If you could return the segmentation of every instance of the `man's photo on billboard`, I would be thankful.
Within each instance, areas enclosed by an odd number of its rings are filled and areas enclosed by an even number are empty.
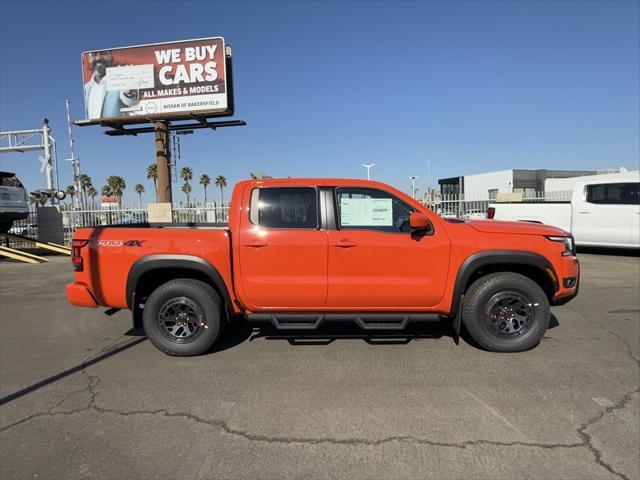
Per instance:
[[[87,119],[96,119],[108,117],[114,117],[126,115],[127,113],[120,110],[124,108],[136,105],[139,100],[139,94],[138,90],[108,90],[107,68],[112,66],[113,61],[111,51],[107,50],[87,53],[85,58],[92,73],[90,80],[84,84],[85,114]]]

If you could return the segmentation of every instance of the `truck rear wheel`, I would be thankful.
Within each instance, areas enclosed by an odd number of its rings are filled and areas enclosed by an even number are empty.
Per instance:
[[[143,312],[143,324],[146,335],[155,346],[166,354],[174,356],[192,356],[201,354],[208,350],[218,339],[222,324],[223,304],[217,292],[209,285],[201,281],[192,279],[177,279],[168,282],[155,289],[147,300]]]
[[[526,276],[512,272],[500,272],[487,275],[475,281],[466,292],[462,314],[462,321],[473,339],[484,349],[499,352],[519,352],[533,348],[539,343],[549,324],[550,312],[549,302],[545,293],[539,285]]]

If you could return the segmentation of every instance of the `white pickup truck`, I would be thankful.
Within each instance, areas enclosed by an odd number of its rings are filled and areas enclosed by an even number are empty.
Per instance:
[[[582,181],[575,182],[573,187],[571,201],[557,202],[517,202],[509,203],[499,202],[490,204],[486,217],[498,220],[512,220],[546,224],[561,228],[571,233],[574,237],[576,245],[625,248],[640,248],[640,172],[636,171],[622,174],[604,175],[600,177],[587,177]]]

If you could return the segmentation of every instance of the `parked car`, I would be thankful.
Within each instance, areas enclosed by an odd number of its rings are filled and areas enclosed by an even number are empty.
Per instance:
[[[578,246],[588,246],[628,248],[640,248],[640,171],[588,178],[574,184],[571,201],[562,202],[539,202],[491,203],[486,216],[497,220],[515,220],[556,226],[572,234]]]
[[[122,218],[120,223],[125,224],[132,224],[143,223],[146,221],[145,216],[143,213],[139,213],[129,212],[131,213],[126,213]]]
[[[521,351],[537,346],[550,321],[550,306],[566,303],[578,294],[579,266],[570,234],[558,228],[530,223],[441,218],[414,199],[389,186],[375,181],[334,179],[243,180],[233,188],[228,228],[185,224],[82,228],[76,231],[72,243],[72,259],[76,280],[65,288],[73,305],[92,307],[102,306],[132,310],[134,326],[143,326],[152,344],[169,355],[185,356],[199,354],[210,348],[219,338],[223,324],[242,316],[251,321],[269,321],[278,329],[314,329],[326,321],[352,321],[365,329],[401,329],[411,322],[451,319],[457,332],[461,321],[479,345],[491,351]]]
[[[0,233],[7,233],[15,220],[20,220],[26,218],[29,213],[26,190],[15,174],[10,172],[0,171]]]
[[[471,209],[473,210],[468,210],[460,216],[461,218],[474,219],[482,219],[486,218],[486,212],[485,210],[477,209]]]

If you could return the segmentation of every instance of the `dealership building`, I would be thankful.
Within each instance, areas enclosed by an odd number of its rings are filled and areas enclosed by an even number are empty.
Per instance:
[[[598,172],[590,170],[558,170],[536,169],[511,169],[485,173],[438,179],[441,195],[457,195],[464,194],[467,199],[496,199],[498,193],[521,193],[523,198],[529,198],[544,194],[545,190],[545,180],[552,178],[566,178],[597,174]]]

